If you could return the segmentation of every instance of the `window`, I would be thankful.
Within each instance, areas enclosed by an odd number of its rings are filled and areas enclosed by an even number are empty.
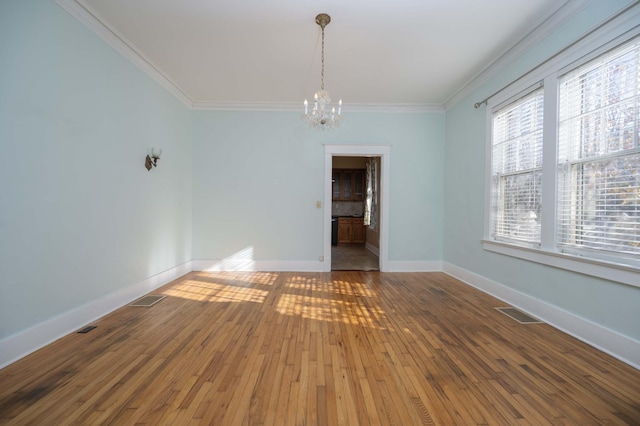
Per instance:
[[[488,111],[487,116],[489,126],[487,214],[484,243],[485,249],[537,262],[639,286],[640,254],[640,35],[636,37],[590,54],[583,54],[582,63],[571,65],[556,61],[555,67],[565,66],[564,71],[548,68],[542,73],[529,77],[529,84],[543,77],[544,88],[534,89],[508,100],[506,93],[500,95],[504,102]]]
[[[493,114],[492,129],[492,235],[495,239],[530,245],[540,243],[541,187],[542,168],[543,128],[543,89],[539,89],[498,110]]]
[[[596,256],[615,255],[619,256],[640,255],[640,152],[638,140],[639,129],[640,85],[639,61],[640,47],[638,42],[632,42],[582,66],[560,78],[559,107],[558,173],[558,202],[557,223],[558,242],[563,251],[583,253],[586,249]]]

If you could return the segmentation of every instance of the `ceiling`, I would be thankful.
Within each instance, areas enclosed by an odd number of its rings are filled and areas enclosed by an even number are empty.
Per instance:
[[[110,30],[176,87],[194,104],[240,105],[263,104],[300,104],[320,89],[320,27],[314,22],[317,13],[329,13],[332,22],[325,28],[325,87],[335,100],[342,97],[347,111],[350,104],[371,105],[405,104],[442,106],[469,82],[564,5],[568,0],[402,0],[386,1],[356,0],[163,0],[74,0]]]

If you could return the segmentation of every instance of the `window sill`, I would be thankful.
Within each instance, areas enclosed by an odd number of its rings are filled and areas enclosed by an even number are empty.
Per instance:
[[[517,246],[511,244],[483,239],[483,247],[485,250],[510,256],[550,266],[601,278],[637,287],[640,287],[640,269],[627,265],[604,261],[565,253],[553,252],[541,249]]]

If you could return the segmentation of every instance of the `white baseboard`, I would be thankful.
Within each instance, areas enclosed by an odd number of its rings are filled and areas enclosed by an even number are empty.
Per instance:
[[[219,271],[283,271],[306,272],[322,272],[324,263],[319,261],[258,261],[243,259],[227,259],[223,260],[196,260],[192,261],[193,271],[206,271],[210,272]],[[442,271],[442,261],[389,261],[388,264],[387,272],[429,272]]]
[[[365,242],[365,248],[377,256],[379,256],[379,248],[374,246],[371,244],[367,242],[366,244]]]
[[[439,272],[443,270],[443,261],[393,261],[389,260],[387,264],[387,272]]]
[[[445,262],[443,271],[451,276],[499,299],[513,306],[590,345],[640,370],[640,342],[581,317],[499,283],[459,267]]]
[[[205,271],[209,272],[220,271],[258,271],[273,272],[277,271],[286,272],[290,271],[295,272],[322,272],[324,262],[316,261],[258,261],[243,259],[226,259],[224,260],[196,260],[192,261],[192,265],[193,271]]]
[[[148,278],[134,285],[119,290],[66,312],[18,333],[0,340],[0,368],[10,364],[68,334],[73,332],[161,286],[191,271],[191,262],[187,262]]]
[[[5,366],[92,322],[163,285],[192,271],[281,271],[322,272],[323,262],[317,261],[244,261],[235,259],[224,261],[204,260],[190,261],[148,278],[136,284],[110,294],[98,300],[90,302],[0,341],[0,368]],[[640,342],[523,293],[504,285],[449,263],[440,261],[389,261],[388,272],[427,272],[442,271],[465,283],[493,296],[538,318],[558,329],[640,370]]]

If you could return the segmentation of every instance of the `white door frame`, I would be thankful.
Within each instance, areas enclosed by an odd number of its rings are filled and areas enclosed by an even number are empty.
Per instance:
[[[325,160],[324,213],[323,217],[324,229],[324,259],[323,272],[331,272],[331,227],[332,205],[332,160],[334,156],[381,157],[380,184],[380,212],[379,225],[380,229],[379,254],[380,271],[387,272],[389,259],[388,254],[389,216],[389,195],[390,145],[325,145]]]

